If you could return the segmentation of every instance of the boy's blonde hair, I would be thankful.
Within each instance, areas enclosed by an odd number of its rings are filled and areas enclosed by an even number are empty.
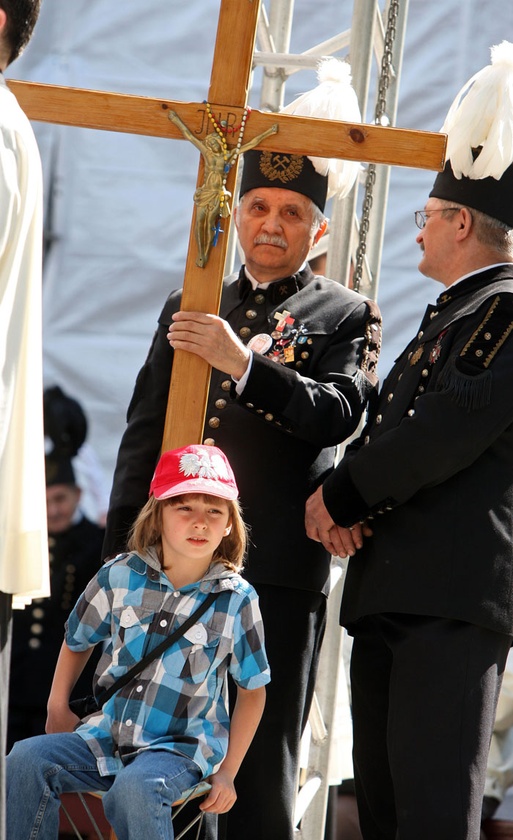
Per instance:
[[[183,502],[191,495],[198,496],[215,504],[227,505],[231,523],[231,530],[229,535],[224,537],[214,552],[212,560],[221,562],[231,571],[238,572],[242,570],[247,548],[248,536],[247,529],[242,517],[239,501],[228,500],[201,493],[175,496],[170,499],[158,500],[152,495],[141,510],[130,531],[127,544],[128,550],[142,554],[151,546],[155,547],[161,563],[163,559],[162,544],[162,510],[165,504],[172,502]]]

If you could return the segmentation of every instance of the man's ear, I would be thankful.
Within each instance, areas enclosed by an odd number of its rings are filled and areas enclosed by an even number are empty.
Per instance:
[[[457,233],[457,238],[461,240],[467,238],[471,232],[473,225],[473,218],[470,210],[463,206],[460,210],[460,220],[459,227]]]

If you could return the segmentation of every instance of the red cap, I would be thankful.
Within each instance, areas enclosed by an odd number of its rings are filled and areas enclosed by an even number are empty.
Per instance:
[[[238,496],[238,490],[232,469],[224,453],[218,447],[203,445],[190,445],[177,449],[164,452],[157,465],[150,487],[150,493],[158,500],[189,493],[203,493],[234,501]]]

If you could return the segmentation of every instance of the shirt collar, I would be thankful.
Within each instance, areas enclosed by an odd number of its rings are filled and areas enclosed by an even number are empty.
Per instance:
[[[509,262],[499,263],[483,267],[476,271],[468,273],[460,278],[444,290],[437,299],[436,306],[444,305],[455,299],[471,293],[503,277],[510,277],[513,263]]]
[[[254,292],[256,289],[261,290],[265,290],[269,288],[274,282],[280,282],[280,280],[276,281],[270,281],[266,283],[259,283],[253,276],[248,269],[245,264],[243,268],[246,276],[248,280],[249,280]],[[307,264],[305,260],[296,274],[300,274],[305,268]],[[293,275],[294,278],[297,275]]]
[[[308,266],[305,262],[296,274],[265,284],[258,283],[244,265],[239,273],[239,292],[241,299],[244,299],[250,291],[257,291],[266,294],[269,301],[273,304],[279,304],[283,301],[301,290],[309,280],[309,276],[313,277]]]
[[[513,262],[508,261],[504,261],[484,266],[477,271],[473,271],[463,275],[456,280],[446,288],[447,291],[451,290],[455,286],[460,283],[464,280],[474,275],[493,268],[498,268],[507,265],[513,265]]]

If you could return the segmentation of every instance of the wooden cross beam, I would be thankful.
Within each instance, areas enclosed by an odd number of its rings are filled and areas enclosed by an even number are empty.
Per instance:
[[[246,126],[244,142],[268,131],[274,123],[278,125],[278,133],[257,145],[278,152],[340,158],[377,163],[441,170],[444,164],[446,136],[442,134],[265,113],[253,110]],[[200,139],[212,131],[204,103],[193,103],[21,82],[10,81],[9,86],[30,119],[76,126],[179,139],[183,139],[182,131],[168,119],[170,111],[175,111],[189,130]],[[221,0],[220,11],[208,97],[208,103],[218,122],[225,120],[228,126],[240,124],[247,100],[260,4],[260,0]],[[210,375],[210,366],[195,354],[175,350],[162,449],[173,448],[202,441]],[[196,211],[194,207],[183,290],[182,309],[218,314],[219,309],[230,219],[224,219],[224,233],[211,251],[206,267],[196,266],[197,250],[195,241]],[[226,187],[233,195],[237,172],[237,159],[227,175]],[[203,184],[204,162],[200,160],[197,185]]]

